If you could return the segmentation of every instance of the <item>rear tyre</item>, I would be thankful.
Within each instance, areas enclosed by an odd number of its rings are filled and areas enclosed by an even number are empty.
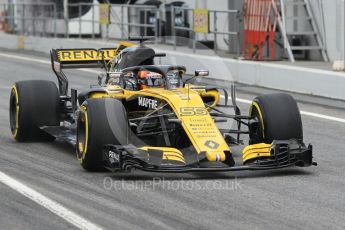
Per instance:
[[[59,113],[59,92],[54,82],[41,80],[33,80],[29,81],[21,81],[14,84],[11,91],[9,111],[10,121],[10,126],[13,137],[18,141],[41,141],[52,140],[53,138],[38,127],[43,126],[57,126],[60,124]]]
[[[77,123],[77,145],[76,147],[77,157],[84,169],[88,171],[100,171],[104,169],[103,158],[103,147],[108,144],[119,145],[126,145],[128,142],[128,122],[125,108],[119,100],[108,98],[104,98],[100,99],[87,99],[80,107],[80,111]]]
[[[250,111],[250,116],[259,122],[255,122],[249,126],[250,136],[249,144],[264,143],[271,144],[275,140],[287,140],[294,139],[303,141],[303,130],[300,112],[296,102],[292,96],[282,93],[278,93],[274,94],[271,94],[259,96],[254,99]]]

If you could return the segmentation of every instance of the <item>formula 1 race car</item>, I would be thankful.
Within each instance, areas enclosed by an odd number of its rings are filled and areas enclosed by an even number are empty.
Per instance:
[[[36,80],[16,82],[12,89],[10,99],[10,125],[13,136],[17,141],[46,140],[58,139],[70,142],[75,146],[78,159],[85,170],[94,171],[106,168],[115,171],[128,171],[132,169],[156,172],[199,172],[276,169],[291,166],[309,166],[315,164],[312,160],[312,146],[304,145],[301,117],[297,104],[291,96],[281,93],[258,96],[253,100],[249,115],[242,115],[236,103],[235,87],[231,85],[231,98],[225,90],[209,86],[190,85],[191,79],[209,75],[207,70],[196,70],[193,77],[185,80],[186,67],[176,65],[154,65],[154,57],[165,57],[143,44],[144,38],[139,38],[140,46],[125,42],[113,49],[52,49],[51,54],[52,67],[58,79],[59,87],[51,81]],[[98,77],[98,85],[79,93],[73,88],[68,94],[68,81],[62,69],[71,68],[99,68],[103,67],[106,71]],[[249,144],[243,149],[242,165],[235,165],[231,146],[241,144],[241,135],[249,135]],[[229,120],[235,121],[235,127],[218,127]],[[224,113],[221,108],[230,108],[233,113]]]

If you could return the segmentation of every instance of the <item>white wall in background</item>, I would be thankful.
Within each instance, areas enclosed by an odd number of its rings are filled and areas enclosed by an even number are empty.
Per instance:
[[[336,60],[344,58],[344,11],[345,13],[344,4],[344,0],[322,0],[324,19],[324,25],[325,33],[321,35],[323,35],[323,39],[325,42],[328,54],[331,60]],[[311,5],[312,5],[319,28],[323,27],[321,18],[320,13],[318,10],[318,0],[310,0]]]

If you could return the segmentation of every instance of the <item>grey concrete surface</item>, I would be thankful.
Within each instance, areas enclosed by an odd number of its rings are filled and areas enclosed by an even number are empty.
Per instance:
[[[51,213],[36,203],[24,197],[10,188],[0,183],[0,194],[1,198],[0,201],[1,213],[0,217],[1,229],[75,229],[69,223],[61,221],[60,217],[56,216],[55,214]]]
[[[72,148],[68,144],[56,142],[50,143],[16,143],[11,136],[9,125],[8,110],[10,87],[15,81],[34,79],[55,79],[49,65],[0,57],[0,171],[20,181],[92,222],[107,229],[344,229],[345,192],[345,159],[344,148],[345,124],[311,117],[303,116],[305,142],[313,143],[315,159],[320,165],[304,169],[294,168],[274,171],[256,172],[192,174],[151,174],[137,171],[130,174],[86,173],[79,165]],[[0,229],[59,229],[74,228],[63,220],[0,183]],[[79,71],[69,71],[71,86],[81,89],[96,82],[96,75]],[[299,103],[300,109],[344,118],[345,114],[343,110],[318,106],[306,103]],[[250,100],[255,94],[239,93],[239,97]],[[240,160],[240,148],[234,148],[236,160]],[[248,112],[248,105],[240,104],[244,114]]]

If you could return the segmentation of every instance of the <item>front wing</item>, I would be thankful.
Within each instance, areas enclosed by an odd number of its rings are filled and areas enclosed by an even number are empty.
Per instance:
[[[255,170],[264,170],[285,168],[293,166],[306,167],[313,165],[317,165],[317,163],[312,161],[312,145],[307,146],[294,140],[289,141],[276,141],[272,143],[269,157],[261,158],[261,157],[242,166],[214,166],[205,164],[204,159],[190,164],[170,164],[164,160],[164,152],[156,149],[149,149],[145,150],[136,148],[132,145],[123,146],[109,145],[104,146],[103,157],[106,168],[112,171],[129,171],[132,169],[138,169],[144,171],[154,172],[175,173],[204,172],[221,172],[232,171]]]

